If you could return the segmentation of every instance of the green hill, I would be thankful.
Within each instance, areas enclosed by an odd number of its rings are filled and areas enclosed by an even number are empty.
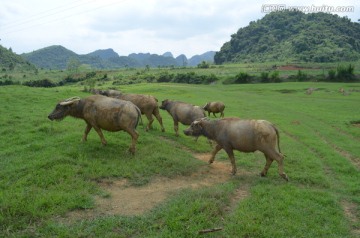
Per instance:
[[[259,20],[251,22],[247,27],[241,28],[236,33],[231,36],[231,40],[223,45],[220,50],[214,57],[215,63],[220,64],[228,62],[254,62],[277,61],[287,61],[324,62],[351,61],[360,59],[360,23],[352,22],[348,18],[326,13],[315,13],[307,14],[297,11],[282,11],[269,13]]]
[[[7,49],[0,45],[0,67],[6,70],[7,69],[8,69],[12,70],[16,68],[27,69],[32,69],[36,68],[32,64],[25,60],[20,56],[14,53],[13,53],[11,49]]]
[[[116,52],[111,49],[97,50],[89,54],[79,55],[74,52],[69,50],[62,46],[57,45],[47,47],[28,53],[22,54],[21,56],[39,68],[54,69],[66,69],[70,59],[77,59],[82,64],[88,65],[92,68],[99,69],[113,69],[131,67],[143,67],[147,66],[154,67],[163,66],[167,67],[172,66],[183,66],[185,61],[188,62],[187,66],[195,66],[203,60],[213,62],[214,52],[207,52],[201,55],[197,55],[187,60],[183,54],[181,60],[174,58],[170,52],[161,55],[146,53],[131,54],[127,56],[119,56]]]

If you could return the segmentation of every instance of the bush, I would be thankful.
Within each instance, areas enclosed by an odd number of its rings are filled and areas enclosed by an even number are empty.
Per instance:
[[[267,72],[262,72],[260,76],[260,81],[263,83],[269,83],[270,82],[269,73]]]
[[[215,74],[211,74],[209,75],[204,78],[202,83],[206,84],[210,84],[215,82],[219,80],[219,79]]]
[[[23,83],[23,85],[31,87],[56,87],[57,85],[57,84],[52,82],[51,80],[47,79],[41,79],[43,80],[28,81]]]
[[[296,77],[298,82],[301,82],[308,81],[308,77],[306,73],[305,73],[300,70],[298,70],[297,77]]]
[[[204,61],[203,61],[196,66],[199,68],[203,68],[203,69],[211,67],[210,66],[210,64],[208,62]]]
[[[249,83],[251,82],[251,78],[249,74],[247,73],[241,72],[235,76],[234,83],[240,84],[244,84]]]
[[[278,83],[281,82],[280,76],[279,75],[279,71],[273,71],[270,76],[270,81],[274,83]]]
[[[353,81],[355,79],[354,74],[354,65],[353,67],[350,63],[347,67],[340,65],[337,68],[337,73],[336,77],[338,81],[345,81],[343,82],[349,81]]]
[[[332,69],[328,71],[328,80],[333,81],[336,79],[336,70]]]
[[[159,76],[157,80],[157,82],[171,82],[174,76],[173,74],[169,74],[166,70],[165,72],[162,72]]]

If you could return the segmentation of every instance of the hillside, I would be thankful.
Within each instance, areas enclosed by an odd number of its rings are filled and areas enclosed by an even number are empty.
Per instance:
[[[95,57],[99,57],[103,59],[107,59],[120,57],[119,56],[113,49],[105,49],[103,50],[97,50],[91,53],[87,54],[87,56]]]
[[[28,69],[33,69],[36,67],[29,62],[25,60],[20,56],[12,52],[11,50],[7,49],[0,45],[0,67],[4,69],[13,69],[17,68]]]
[[[102,69],[106,68],[111,69],[130,67],[136,68],[139,67],[147,67],[145,66],[155,67],[162,66],[160,67],[181,66],[195,66],[202,61],[206,61],[213,62],[214,51],[208,52],[201,55],[197,55],[189,59],[187,59],[185,55],[179,55],[178,57],[174,58],[171,52],[167,52],[161,55],[146,53],[133,53],[127,56],[119,56],[113,49],[97,50],[91,53],[83,55],[79,55],[65,48],[65,47],[56,45],[44,48],[29,53],[21,54],[24,58],[40,68],[55,69],[66,69],[68,61],[73,58],[77,59],[83,64],[87,64],[93,68]]]
[[[231,36],[231,40],[223,45],[220,50],[214,57],[215,63],[220,64],[227,62],[253,62],[276,61],[287,61],[289,60],[311,62],[324,62],[351,61],[360,59],[360,23],[351,22],[348,18],[325,13],[316,13],[306,14],[296,11],[282,11],[269,13],[259,20],[251,22],[247,27],[241,28],[236,33]]]

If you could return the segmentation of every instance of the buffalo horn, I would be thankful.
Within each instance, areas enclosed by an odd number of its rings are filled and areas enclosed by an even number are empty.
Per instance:
[[[80,97],[72,97],[70,98],[69,98],[60,103],[60,105],[64,106],[67,105],[71,104],[76,101],[79,101],[80,99]]]

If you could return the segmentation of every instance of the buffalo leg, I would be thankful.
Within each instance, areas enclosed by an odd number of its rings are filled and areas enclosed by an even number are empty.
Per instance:
[[[178,121],[174,121],[174,128],[176,136],[179,136],[178,131]]]
[[[126,131],[131,135],[132,139],[131,145],[129,149],[129,150],[131,154],[135,154],[135,149],[137,141],[139,135],[135,130],[133,131]]]
[[[223,148],[218,144],[217,144],[213,151],[212,151],[210,160],[207,162],[210,164],[212,164],[214,161],[216,154]]]
[[[106,141],[100,128],[96,127],[94,127],[94,128],[98,134],[101,140],[101,143],[104,145],[108,144],[107,143],[107,141]]]
[[[278,172],[281,177],[288,181],[288,177],[285,173],[283,168],[283,164],[284,156],[276,151],[275,150],[271,152],[270,157],[275,160],[277,161],[278,165]]]
[[[90,131],[92,128],[92,126],[91,125],[87,123],[87,126],[86,126],[84,134],[82,140],[83,142],[87,141],[87,136]]]
[[[215,112],[213,112],[214,117],[216,117]]]
[[[163,127],[162,117],[160,115],[159,110],[160,109],[156,108],[153,113],[154,117],[155,116],[159,123],[161,127],[161,131],[164,132],[165,132],[164,125]]]
[[[152,129],[152,124],[154,120],[152,116],[152,114],[146,114],[146,116],[148,120],[148,125],[146,127],[146,131],[148,131],[151,127]]]
[[[221,112],[221,113],[220,117],[224,118],[224,112]]]
[[[268,156],[265,155],[266,159],[266,164],[260,175],[263,177],[266,176],[267,173],[269,168],[270,168],[271,165],[273,161],[273,159]]]
[[[232,175],[235,175],[237,171],[235,160],[234,154],[232,149],[226,148],[224,148],[229,157],[230,160],[232,165],[232,172],[231,170]]]

